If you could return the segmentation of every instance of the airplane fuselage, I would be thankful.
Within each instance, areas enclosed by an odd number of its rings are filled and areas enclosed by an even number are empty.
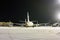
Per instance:
[[[33,22],[30,21],[25,23],[27,25],[25,26],[31,27],[29,26],[33,26]]]

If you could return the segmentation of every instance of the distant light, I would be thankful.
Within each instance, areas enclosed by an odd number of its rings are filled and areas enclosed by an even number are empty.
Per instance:
[[[60,19],[60,12],[58,15],[57,13],[57,18]]]
[[[60,19],[60,11],[57,11],[56,13],[56,17],[59,21]]]
[[[56,4],[60,4],[60,0],[56,0]]]

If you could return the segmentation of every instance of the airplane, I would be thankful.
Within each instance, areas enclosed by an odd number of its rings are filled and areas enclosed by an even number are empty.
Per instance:
[[[27,21],[25,21],[25,26],[33,26],[34,23],[29,20],[29,12],[27,12]]]
[[[38,23],[36,24],[32,23],[34,22],[38,22],[36,21],[30,21],[29,18],[29,12],[27,12],[27,21],[25,18],[25,21],[19,21],[22,22],[26,22],[22,24],[16,23],[16,24],[27,27],[32,27],[40,25]]]

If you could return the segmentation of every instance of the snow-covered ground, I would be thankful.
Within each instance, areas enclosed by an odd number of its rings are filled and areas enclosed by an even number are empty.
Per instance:
[[[60,27],[33,27],[35,28],[31,27],[26,27],[28,28],[24,27],[0,27],[0,40],[60,40]]]

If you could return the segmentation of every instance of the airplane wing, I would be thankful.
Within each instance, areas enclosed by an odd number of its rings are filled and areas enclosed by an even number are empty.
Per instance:
[[[30,21],[33,22],[38,22],[36,21]]]
[[[13,23],[16,25],[20,26],[24,26],[26,24],[22,23]]]
[[[18,21],[21,22],[26,22],[24,21]]]
[[[18,21],[21,22],[26,22],[24,21]],[[30,21],[33,22],[38,22],[36,21]]]
[[[41,24],[34,24],[35,27],[37,27]]]

